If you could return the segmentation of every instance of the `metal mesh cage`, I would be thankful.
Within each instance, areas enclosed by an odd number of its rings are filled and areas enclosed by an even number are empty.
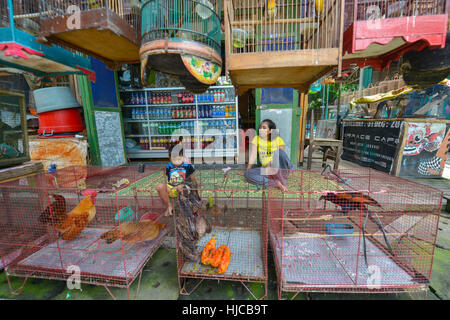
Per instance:
[[[80,282],[110,287],[129,287],[141,273],[143,268],[152,255],[161,245],[168,232],[168,226],[161,229],[154,238],[148,237],[146,241],[123,241],[129,232],[125,227],[127,222],[140,221],[141,217],[149,212],[153,212],[154,220],[158,218],[163,209],[161,202],[156,201],[143,191],[138,194],[137,189],[130,196],[119,196],[118,192],[153,172],[149,167],[142,173],[138,173],[137,167],[68,167],[51,174],[45,173],[0,184],[1,207],[0,212],[0,266],[6,268],[7,275],[59,280],[65,280],[72,275],[73,268],[80,268]],[[86,211],[91,215],[89,207],[82,208],[74,220],[64,219],[69,211],[73,211],[82,201],[86,201],[87,195],[81,191],[96,190],[96,195],[87,200],[94,203],[94,217],[86,219]],[[79,233],[70,238],[65,239],[66,221],[70,225],[69,230],[79,229]],[[100,235],[117,227],[118,233],[109,241]]]
[[[173,216],[177,253],[177,269],[181,294],[190,294],[197,286],[192,284],[196,278],[198,283],[205,279],[226,280],[231,281],[263,283],[266,287],[264,296],[259,298],[264,298],[267,294],[267,281],[268,277],[267,266],[267,229],[266,212],[264,208],[264,195],[265,191],[247,183],[243,175],[243,171],[233,169],[228,171],[215,168],[204,168],[195,170],[195,178],[198,184],[197,188],[192,187],[191,192],[197,192],[202,200],[202,205],[198,215],[206,218],[211,226],[211,232],[205,234],[199,239],[193,240],[192,243],[200,254],[208,241],[214,238],[216,243],[216,249],[225,244],[230,249],[231,257],[228,267],[224,273],[219,273],[218,268],[207,265],[201,263],[200,255],[195,259],[188,259],[181,247],[185,245],[182,233],[178,231],[178,225],[185,225],[185,217],[187,213],[175,197],[171,199],[174,210]],[[161,174],[161,183],[167,183],[167,178]]]
[[[273,250],[278,280],[279,298],[283,291],[298,292],[302,291],[325,292],[384,292],[417,291],[426,289],[431,273],[439,217],[441,208],[442,192],[432,188],[370,169],[351,169],[321,174],[321,171],[296,171],[290,175],[295,174],[301,187],[301,191],[282,194],[275,191],[268,194],[268,214],[270,241]]]

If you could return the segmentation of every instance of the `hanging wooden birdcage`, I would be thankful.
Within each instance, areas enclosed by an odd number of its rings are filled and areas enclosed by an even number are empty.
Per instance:
[[[220,9],[220,1],[196,0],[145,0],[142,5],[142,34],[140,54],[141,64],[141,75],[144,85],[148,72],[152,69],[161,72],[178,76],[182,84],[190,91],[196,93],[204,92],[208,87],[216,82],[221,73],[222,69],[220,34],[220,19],[217,13]]]
[[[39,19],[40,1],[35,1],[21,0],[17,1],[7,0],[0,0],[0,66],[8,68],[12,68],[30,72],[39,77],[46,77],[50,78],[62,75],[69,74],[88,75],[91,80],[95,81],[95,74],[91,69],[91,64],[89,60],[78,52],[73,50],[69,50],[65,47],[44,45],[36,41],[36,35],[40,32],[42,25]]]
[[[38,35],[38,40],[42,43],[50,43],[61,44],[89,55],[103,61],[109,68],[114,69],[123,64],[130,63],[135,63],[139,61],[140,29],[140,1],[136,0],[46,0],[40,5],[38,14],[40,19],[41,29]]]

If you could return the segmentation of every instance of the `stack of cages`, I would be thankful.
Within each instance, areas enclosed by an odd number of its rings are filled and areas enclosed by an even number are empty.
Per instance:
[[[428,287],[432,269],[432,265],[442,201],[442,191],[371,169],[346,169],[333,171],[324,169],[323,171],[297,170],[290,172],[289,182],[297,186],[298,191],[292,191],[292,186],[288,186],[289,192],[269,191],[267,198],[269,236],[274,258],[278,280],[278,296],[281,300],[283,292],[295,292],[294,298],[299,292],[373,293],[424,292]]]
[[[0,267],[5,269],[12,294],[20,294],[28,278],[36,278],[66,281],[75,273],[80,283],[104,286],[114,299],[109,287],[127,288],[127,298],[130,298],[130,287],[139,275],[139,284],[143,268],[157,249],[161,246],[168,232],[168,225],[158,224],[163,205],[141,190],[137,189],[138,182],[154,172],[150,167],[143,172],[138,172],[137,167],[85,167],[75,166],[58,170],[53,173],[44,173],[0,184],[0,258]],[[10,276],[25,277],[24,285],[18,289],[11,286]],[[116,231],[107,237],[102,235],[113,229]],[[128,188],[133,192],[119,194],[123,190]],[[136,235],[137,230],[148,233]],[[149,219],[154,222],[140,223]]]
[[[268,278],[267,263],[267,248],[268,240],[267,217],[265,205],[265,189],[250,184],[245,180],[243,169],[218,168],[214,165],[205,165],[195,171],[196,187],[189,189],[192,193],[197,192],[201,200],[201,208],[192,216],[205,217],[212,229],[201,234],[197,238],[189,240],[185,230],[189,229],[186,216],[192,215],[186,207],[186,202],[182,203],[181,197],[177,198],[171,198],[173,209],[173,219],[175,234],[177,258],[177,271],[180,290],[180,294],[190,295],[204,279],[217,280],[236,281],[241,283],[255,299],[263,299],[267,297],[267,282]],[[223,245],[227,246],[232,254],[225,272],[219,272],[218,267],[201,261],[201,254],[207,244],[214,237],[216,251]],[[249,283],[259,283],[264,285],[264,296],[256,296]],[[186,250],[195,246],[197,254],[194,259],[189,259],[186,254]]]

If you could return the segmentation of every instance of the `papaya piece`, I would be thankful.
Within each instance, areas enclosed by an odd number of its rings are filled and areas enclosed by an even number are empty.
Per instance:
[[[231,257],[231,253],[229,248],[226,246],[225,246],[219,266],[218,271],[218,273],[225,273],[229,265]]]
[[[215,251],[216,244],[214,238],[211,238],[205,246],[202,252],[201,257],[201,263],[205,265],[208,265],[210,262],[211,258],[212,258]]]
[[[216,249],[213,255],[213,256],[210,261],[211,266],[216,267],[218,267],[222,259],[223,252],[224,252],[226,247],[225,245],[221,245],[218,249]]]

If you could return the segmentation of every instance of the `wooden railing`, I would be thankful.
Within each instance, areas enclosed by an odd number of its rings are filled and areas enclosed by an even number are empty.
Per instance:
[[[14,19],[18,28],[23,29],[28,32],[34,33],[40,29],[40,18],[52,18],[65,15],[69,15],[74,13],[104,8],[107,8],[114,12],[128,23],[132,27],[140,32],[141,19],[140,12],[140,6],[139,1],[135,0],[16,0],[13,1],[14,15]],[[0,0],[5,3],[8,0]],[[4,7],[2,5],[2,15]]]
[[[345,30],[355,21],[362,21],[391,18],[415,16],[434,15],[447,13],[448,1],[444,0],[345,0]]]

